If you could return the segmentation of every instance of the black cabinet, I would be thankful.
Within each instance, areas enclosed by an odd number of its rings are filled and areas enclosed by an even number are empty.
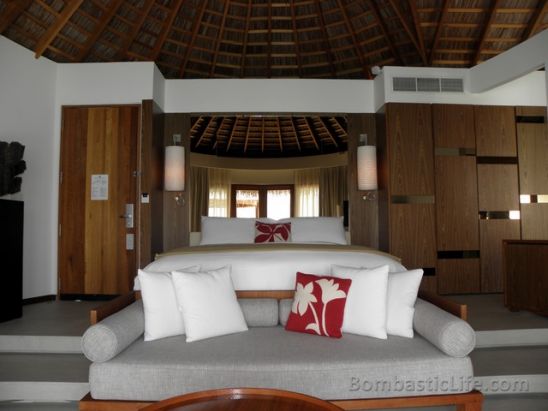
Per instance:
[[[23,238],[23,217],[24,203],[21,201],[5,200],[0,199],[0,257],[2,284],[0,288],[0,322],[11,320],[22,316],[22,292]]]

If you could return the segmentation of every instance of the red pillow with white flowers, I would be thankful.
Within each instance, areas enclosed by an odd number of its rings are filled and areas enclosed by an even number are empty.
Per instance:
[[[344,316],[344,310],[349,289],[352,281],[348,279],[337,278],[329,276],[320,276],[298,272],[296,280],[296,288],[291,311],[286,326],[286,330],[313,334],[335,338],[339,338],[342,336],[341,332]]]
[[[255,224],[255,243],[278,242],[287,242],[290,240],[291,232],[291,223],[275,223],[273,224],[256,221]]]

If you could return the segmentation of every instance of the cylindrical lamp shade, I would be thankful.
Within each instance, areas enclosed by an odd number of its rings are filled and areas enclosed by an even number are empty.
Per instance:
[[[167,146],[165,148],[164,191],[184,191],[185,185],[185,154],[184,147],[180,146]]]
[[[357,165],[358,187],[359,190],[377,190],[377,175],[376,152],[376,147],[367,145],[365,146],[358,146],[357,155]]]

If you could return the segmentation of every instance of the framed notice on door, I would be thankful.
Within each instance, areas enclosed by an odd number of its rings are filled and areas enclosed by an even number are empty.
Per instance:
[[[108,174],[95,174],[91,176],[91,201],[101,201],[108,200],[108,185],[109,179]]]

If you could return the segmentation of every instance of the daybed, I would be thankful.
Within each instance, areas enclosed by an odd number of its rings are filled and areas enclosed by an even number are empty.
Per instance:
[[[290,313],[295,270],[318,273],[328,272],[331,264],[343,263],[369,267],[388,264],[392,272],[403,268],[394,257],[359,247],[304,246],[295,244],[291,247],[254,247],[252,251],[239,247],[202,247],[187,249],[158,258],[147,269],[160,271],[190,265],[198,261],[209,266],[232,264],[234,283],[249,331],[188,343],[182,335],[149,342],[143,342],[144,314],[138,291],[118,298],[92,312],[92,325],[85,334],[82,343],[84,354],[93,362],[90,367],[90,393],[80,403],[80,410],[135,410],[149,403],[181,394],[209,389],[240,387],[274,388],[298,392],[329,400],[346,409],[363,409],[455,404],[462,411],[481,411],[482,394],[472,390],[473,369],[468,355],[475,345],[475,333],[465,321],[465,307],[422,293],[415,306],[414,338],[390,337],[386,340],[348,334],[337,340],[286,331],[282,326]],[[253,268],[259,260],[265,268],[259,272]]]

